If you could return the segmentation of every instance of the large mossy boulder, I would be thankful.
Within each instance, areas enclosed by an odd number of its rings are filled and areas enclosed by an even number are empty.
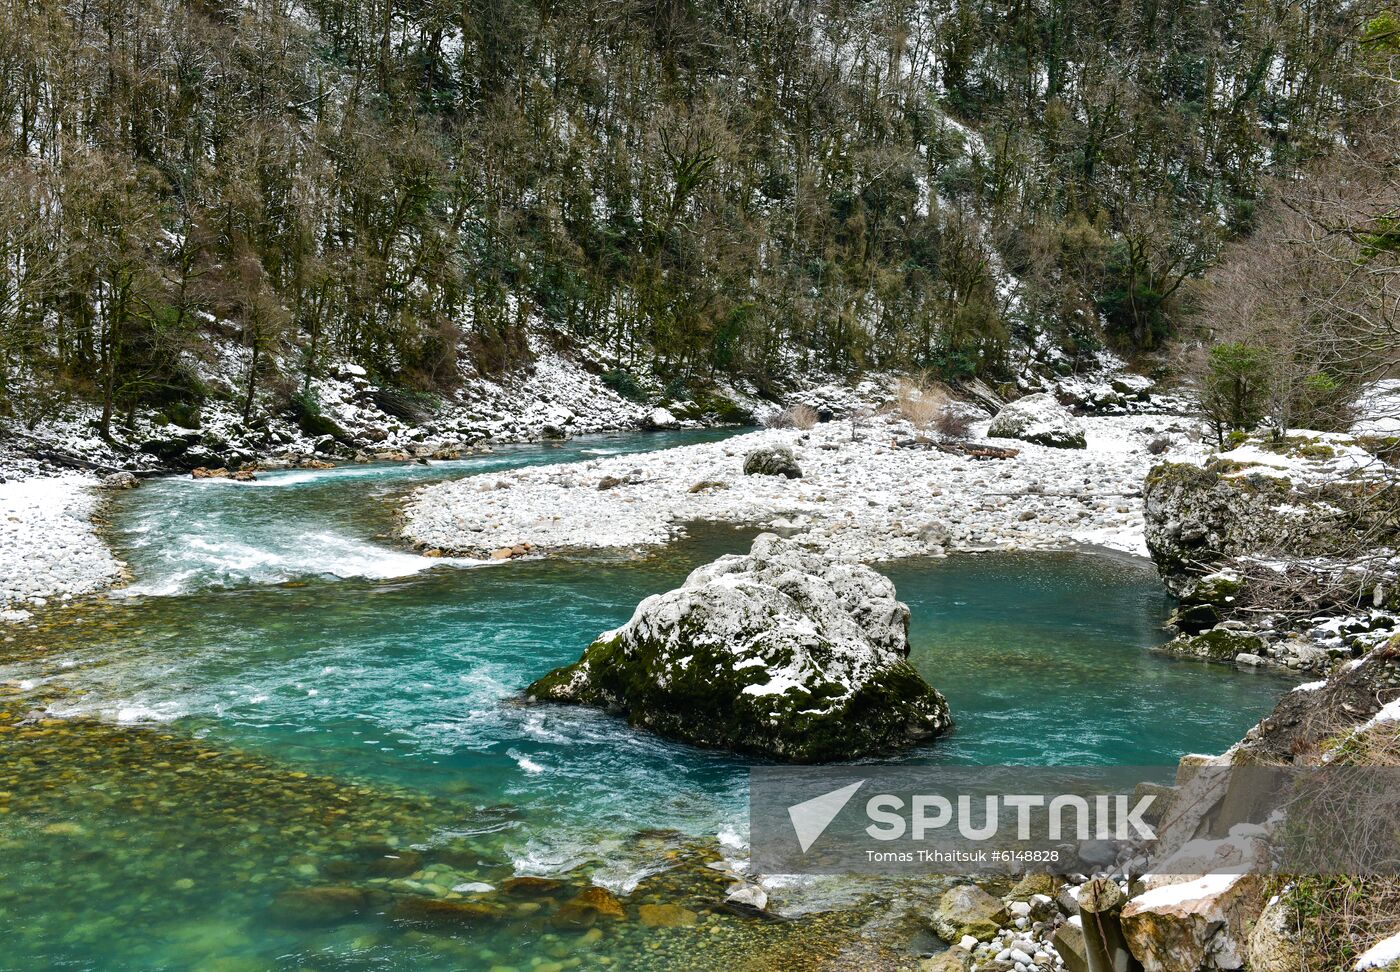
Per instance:
[[[802,478],[802,472],[792,450],[786,447],[766,447],[752,450],[746,455],[743,470],[746,475],[757,475],[780,476],[790,479]]]
[[[1048,394],[1038,393],[1023,397],[1004,406],[993,419],[987,433],[989,437],[1013,438],[1049,447],[1082,449],[1086,447],[1085,434],[1080,424],[1067,409]]]
[[[896,599],[892,582],[866,566],[835,562],[794,542],[766,533],[756,539],[748,555],[730,555],[695,570],[679,588],[643,600],[628,623],[599,637],[574,664],[555,670],[528,687],[527,696],[533,700],[599,706],[626,716],[633,725],[694,744],[762,755],[793,762],[823,762],[894,751],[935,736],[952,725],[945,700],[908,663],[908,607]]]

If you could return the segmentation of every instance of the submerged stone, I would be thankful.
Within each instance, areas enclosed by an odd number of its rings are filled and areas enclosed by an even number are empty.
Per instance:
[[[357,888],[346,886],[323,886],[310,888],[292,889],[279,893],[274,900],[271,910],[272,917],[279,923],[296,926],[335,924],[353,919],[367,906],[368,898],[365,892]]]
[[[908,608],[896,598],[892,582],[868,567],[835,562],[794,542],[766,533],[755,540],[749,555],[729,555],[693,571],[680,588],[644,599],[627,625],[601,635],[575,664],[551,672],[527,688],[530,699],[595,705],[623,714],[634,725],[695,744],[765,755],[794,762],[831,761],[896,750],[934,737],[952,725],[945,700],[908,663]]]
[[[546,897],[556,893],[565,886],[561,880],[532,876],[517,876],[502,881],[500,887],[502,892],[509,895],[520,897]]]
[[[682,927],[695,925],[699,919],[696,913],[678,905],[677,904],[643,904],[639,906],[638,915],[640,922],[647,927]]]
[[[555,923],[563,926],[584,927],[591,926],[600,918],[615,919],[626,919],[625,907],[617,897],[604,888],[594,886],[585,889],[572,899],[559,908],[553,917]]]
[[[398,899],[388,913],[391,919],[408,923],[436,927],[448,927],[500,921],[508,916],[506,910],[493,904],[419,896],[405,896]]]

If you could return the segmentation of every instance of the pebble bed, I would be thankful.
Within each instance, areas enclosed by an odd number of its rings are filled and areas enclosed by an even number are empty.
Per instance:
[[[1019,450],[1013,459],[979,458],[943,450],[904,420],[891,415],[822,424],[809,430],[769,429],[712,443],[568,465],[537,467],[425,487],[409,498],[402,532],[407,541],[426,551],[472,556],[571,549],[644,547],[670,542],[692,521],[730,522],[803,533],[806,540],[842,559],[864,562],[961,550],[1055,549],[1087,543],[1144,555],[1141,485],[1154,462],[1198,456],[1202,451],[1192,422],[1149,415],[1085,418],[1088,449],[1056,449],[1003,438],[993,442]],[[791,448],[803,473],[800,479],[743,474],[744,458],[751,450],[772,447]],[[986,421],[973,426],[974,441],[986,432]]]
[[[97,533],[93,519],[101,503],[101,493],[93,481],[82,476],[35,478],[0,484],[0,622],[27,621],[33,608],[45,607],[52,598],[62,600],[105,588],[122,577],[123,564],[113,557]]]

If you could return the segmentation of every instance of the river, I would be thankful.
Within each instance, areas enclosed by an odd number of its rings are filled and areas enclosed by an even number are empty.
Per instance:
[[[391,882],[496,888],[514,873],[589,882],[659,900],[706,901],[703,871],[683,888],[666,885],[677,862],[743,857],[748,760],[659,740],[594,710],[519,705],[518,692],[535,677],[574,659],[595,635],[624,621],[640,598],[676,585],[693,566],[746,547],[752,530],[697,525],[686,540],[659,550],[482,564],[424,558],[393,545],[394,509],[405,492],[427,481],[702,441],[723,431],[590,438],[507,449],[450,462],[262,473],[254,484],[169,478],[117,497],[109,532],[134,576],[126,591],[55,614],[0,648],[0,679],[19,684],[18,699],[0,701],[17,718],[36,697],[67,717],[0,734],[0,874],[0,968],[165,969],[374,969],[689,966],[694,928],[559,932],[528,908],[484,927],[420,930],[384,920]],[[949,699],[958,729],[904,760],[961,763],[1169,765],[1186,752],[1223,750],[1270,708],[1284,686],[1278,678],[1183,662],[1154,653],[1169,606],[1150,564],[1127,557],[1083,553],[966,555],[881,565],[912,610],[912,663]],[[355,921],[298,918],[279,893],[330,883],[370,893]],[[706,914],[700,924],[719,954],[740,919]],[[791,949],[783,934],[819,940],[835,917],[746,946]]]

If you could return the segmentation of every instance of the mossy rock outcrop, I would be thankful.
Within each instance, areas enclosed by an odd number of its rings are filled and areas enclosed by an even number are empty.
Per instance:
[[[686,742],[805,763],[847,759],[894,751],[934,737],[952,725],[945,700],[908,663],[908,608],[896,599],[892,582],[868,567],[835,562],[792,541],[767,534],[757,537],[749,555],[729,555],[694,571],[680,588],[644,599],[627,625],[600,636],[576,663],[549,673],[526,689],[529,699],[598,706],[626,716],[632,724]]]
[[[1396,541],[1398,532],[1388,518],[1389,504],[1375,502],[1385,483],[1363,478],[1296,482],[1276,469],[1239,467],[1237,463],[1218,461],[1204,467],[1179,463],[1163,463],[1150,470],[1144,486],[1145,537],[1149,551],[1168,589],[1188,607],[1197,604],[1219,604],[1217,588],[1201,588],[1202,580],[1236,557],[1320,557],[1345,554],[1364,533],[1379,545]],[[1238,587],[1221,596],[1237,596]]]
[[[1163,647],[1172,653],[1220,663],[1232,663],[1239,654],[1262,655],[1266,648],[1265,641],[1256,635],[1220,629],[1215,629],[1196,635],[1177,638]]]
[[[1226,569],[1184,582],[1179,597],[1180,603],[1171,620],[1172,625],[1186,633],[1195,633],[1212,628],[1230,615],[1244,589],[1244,580],[1237,571]]]

